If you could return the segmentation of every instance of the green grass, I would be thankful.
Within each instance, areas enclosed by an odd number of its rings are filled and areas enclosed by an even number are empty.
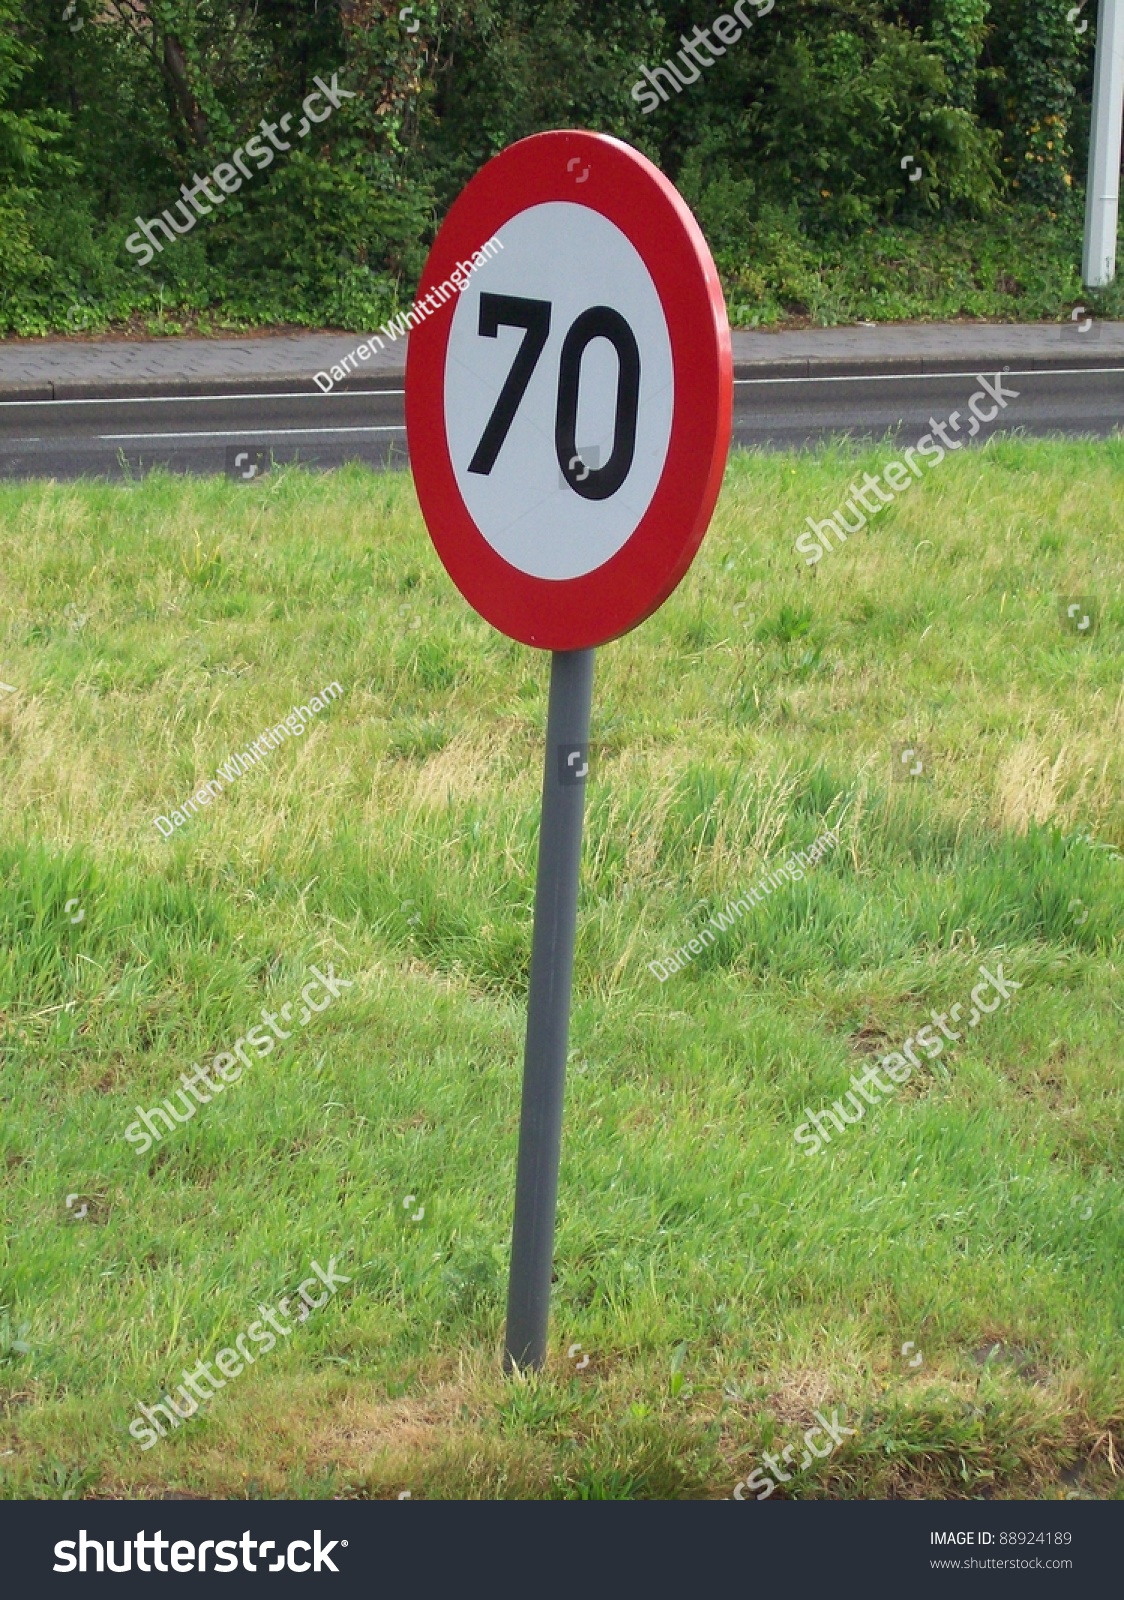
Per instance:
[[[807,515],[827,516],[887,448],[735,458],[711,533],[681,590],[641,630],[599,652],[549,1365],[541,1379],[504,1380],[500,1363],[548,661],[492,633],[460,600],[430,549],[408,477],[280,471],[252,486],[154,476],[137,485],[0,485],[0,851],[0,1173],[6,1229],[0,1265],[0,1494],[208,1496],[719,1497],[833,1407],[857,1433],[781,1492],[802,1496],[1120,1496],[1124,1413],[1120,926],[1124,867],[1105,846],[1124,847],[1123,444],[1008,441],[947,461],[842,549],[809,570],[792,547]],[[843,1094],[852,1072],[966,993],[997,959],[1024,987],[974,1032],[813,1159],[792,1142],[803,1113]],[[352,1282],[175,1434],[141,1451],[128,1422],[334,1254]],[[355,986],[145,1155],[123,1140],[124,1127],[299,989],[325,960]],[[646,968],[784,855],[842,818],[841,845],[802,882],[778,891],[686,970],[660,985]],[[228,758],[333,679],[345,695],[167,840],[152,826]],[[891,746],[908,738],[928,751],[930,781],[891,783]],[[1058,597],[1094,595],[1101,611],[1092,638],[1064,633]]]

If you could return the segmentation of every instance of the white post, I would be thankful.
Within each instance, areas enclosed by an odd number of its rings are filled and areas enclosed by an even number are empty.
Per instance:
[[[1088,288],[1105,288],[1115,279],[1122,131],[1124,116],[1124,0],[1100,0],[1098,19],[1082,274]]]

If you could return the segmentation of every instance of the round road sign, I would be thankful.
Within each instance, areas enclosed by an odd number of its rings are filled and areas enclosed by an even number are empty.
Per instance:
[[[479,171],[452,207],[426,262],[417,301],[433,303],[411,331],[406,370],[406,415],[410,456],[422,510],[439,556],[464,597],[494,627],[525,644],[556,650],[580,650],[628,632],[665,601],[687,571],[713,512],[728,451],[732,417],[732,368],[729,332],[718,275],[701,231],[678,192],[648,159],[616,139],[587,131],[537,134],[508,148]]]

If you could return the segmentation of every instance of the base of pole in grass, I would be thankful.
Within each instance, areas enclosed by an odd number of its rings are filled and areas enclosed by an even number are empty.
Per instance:
[[[528,1001],[528,1014],[504,1363],[505,1371],[541,1370],[546,1354],[553,1250],[586,779],[589,769],[589,740],[594,650],[553,653],[549,696],[540,839]]]

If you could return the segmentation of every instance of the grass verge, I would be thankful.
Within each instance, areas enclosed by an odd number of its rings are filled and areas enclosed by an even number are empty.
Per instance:
[[[0,485],[0,1173],[7,1227],[0,1272],[0,1494],[33,1495],[721,1497],[833,1410],[855,1433],[775,1491],[790,1496],[1119,1496],[1122,1421],[1120,966],[1124,444],[1002,440],[950,460],[816,569],[792,551],[806,515],[826,516],[889,449],[735,457],[712,530],[688,579],[655,619],[599,653],[549,1369],[538,1380],[499,1376],[547,662],[493,634],[458,598],[428,545],[409,479],[354,467],[323,478],[287,470],[250,485],[155,476],[137,485]],[[1022,986],[1006,1005],[814,1157],[793,1142],[796,1125],[999,962]],[[334,1255],[351,1281],[169,1436],[142,1450],[128,1424]],[[327,961],[353,985],[143,1154],[124,1130],[303,987]],[[662,984],[648,968],[780,860],[838,821],[841,846]],[[332,681],[344,694],[165,838],[154,825],[252,740]],[[1079,637],[1063,625],[1067,596],[1095,599],[1096,629]],[[927,777],[894,782],[894,746],[923,746]]]

